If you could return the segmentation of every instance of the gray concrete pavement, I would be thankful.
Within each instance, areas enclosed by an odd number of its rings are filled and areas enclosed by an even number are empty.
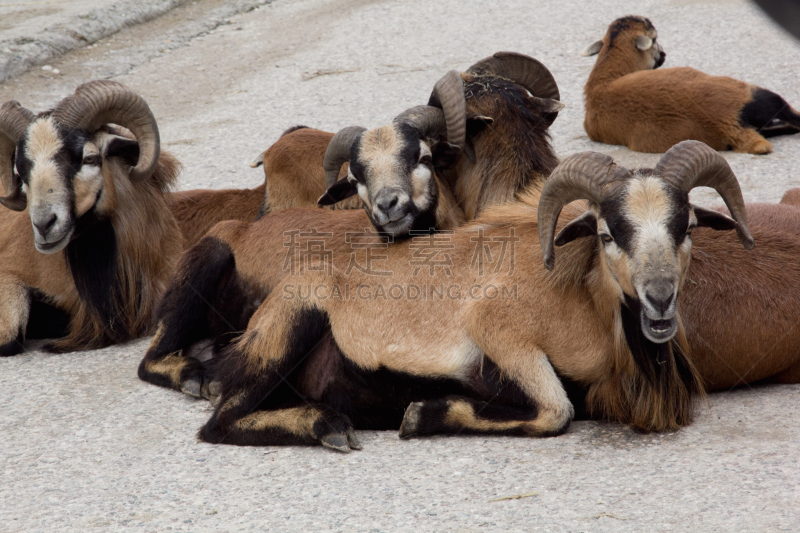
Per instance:
[[[392,432],[361,432],[364,450],[344,456],[319,448],[234,448],[197,443],[195,433],[210,414],[209,405],[139,382],[135,371],[148,339],[108,349],[55,356],[34,351],[0,362],[0,531],[242,531],[794,531],[800,523],[800,385],[748,388],[712,395],[693,425],[677,433],[642,436],[616,424],[576,422],[565,436],[549,439],[458,437],[399,441]],[[14,97],[33,110],[46,109],[87,79],[112,76],[141,92],[151,104],[162,130],[162,142],[184,162],[181,188],[255,186],[264,176],[246,164],[290,125],[301,123],[330,130],[353,124],[377,126],[409,106],[425,102],[433,84],[447,69],[465,67],[496,50],[517,50],[539,58],[553,71],[567,105],[551,129],[559,156],[587,149],[609,152],[626,165],[651,164],[659,157],[590,142],[583,131],[582,87],[594,62],[578,54],[617,17],[634,12],[651,17],[668,54],[666,66],[691,65],[710,73],[730,75],[773,89],[800,108],[800,46],[745,1],[510,1],[280,0],[253,11],[228,17],[211,29],[201,29],[219,3],[185,4],[148,23],[123,30],[89,48],[77,50],[50,62],[61,74],[36,69],[0,84],[0,102]],[[800,136],[775,139],[775,153],[765,157],[725,153],[740,178],[747,200],[777,201],[785,189],[799,185]],[[697,202],[715,202],[713,195],[698,190]],[[489,501],[514,494],[525,498]]]
[[[46,65],[47,61],[70,51],[87,46],[126,27],[151,20],[181,5],[188,4],[200,11],[208,11],[208,4],[217,4],[215,13],[204,13],[200,20],[210,29],[226,17],[266,4],[272,0],[239,0],[223,2],[204,2],[199,7],[197,1],[185,0],[109,0],[102,2],[87,0],[24,0],[0,4],[0,81],[6,80],[35,66],[41,66],[50,73],[52,65]]]

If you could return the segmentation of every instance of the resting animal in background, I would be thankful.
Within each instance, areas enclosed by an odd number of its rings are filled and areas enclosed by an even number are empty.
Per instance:
[[[251,189],[224,189],[220,190],[200,189],[170,192],[167,196],[167,205],[174,216],[185,240],[185,249],[195,244],[218,222],[229,220],[254,221],[258,218],[265,192],[265,183]]]
[[[436,83],[433,91],[444,103],[444,109],[427,106],[415,106],[398,115],[390,124],[369,130],[362,127],[346,127],[336,134],[300,127],[290,129],[271,147],[259,157],[264,163],[267,188],[261,215],[286,208],[320,205],[325,206],[347,201],[343,208],[357,208],[363,206],[373,227],[390,235],[401,237],[412,231],[426,231],[433,227],[459,225],[463,220],[463,215],[447,185],[438,174],[440,170],[452,167],[459,158],[466,139],[466,106],[463,85],[457,71],[451,71]],[[345,179],[338,180],[342,164],[349,160],[353,158]]]
[[[171,155],[161,152],[157,124],[145,100],[121,84],[110,81],[93,81],[79,86],[74,95],[64,99],[51,111],[35,115],[14,101],[4,103],[0,110],[0,176],[6,195],[0,201],[6,208],[0,208],[0,355],[13,355],[22,351],[26,330],[34,337],[65,337],[49,345],[50,350],[60,352],[104,346],[150,333],[156,304],[183,249],[183,239],[164,195],[176,178],[180,166]],[[37,316],[38,310],[61,311],[62,327],[52,328],[52,315]],[[108,123],[114,123],[129,129],[135,138]]]
[[[780,96],[770,91],[729,77],[711,76],[689,67],[679,67],[657,70],[663,63],[666,55],[657,40],[657,32],[648,18],[634,16],[619,18],[612,23],[603,39],[592,44],[582,54],[586,56],[599,55],[584,89],[586,112],[584,127],[591,140],[609,144],[624,145],[633,150],[643,152],[663,152],[682,140],[700,140],[715,149],[766,155],[772,151],[772,145],[764,137],[800,132],[800,115]]]
[[[800,329],[798,325],[800,310],[800,188],[787,191],[779,204],[751,203],[746,205],[749,228],[758,246],[747,252],[736,246],[733,236],[700,229],[693,234],[693,258],[679,302],[694,363],[702,377],[707,390],[726,390],[750,383],[800,383]]]
[[[587,386],[587,407],[593,415],[651,430],[676,429],[692,421],[694,396],[702,393],[702,382],[691,362],[676,302],[690,262],[692,229],[705,225],[720,230],[736,229],[745,248],[752,248],[739,183],[722,156],[701,143],[687,140],[668,151],[655,168],[630,171],[613,163],[609,156],[591,152],[572,155],[560,164],[540,190],[533,186],[515,202],[492,207],[475,221],[448,235],[447,262],[421,272],[414,244],[389,246],[380,268],[394,274],[384,279],[337,265],[328,273],[308,270],[285,277],[259,308],[241,337],[222,353],[215,369],[221,384],[221,400],[199,436],[207,442],[243,445],[320,444],[342,451],[359,448],[353,428],[400,429],[400,436],[469,432],[545,436],[564,432],[574,411],[558,375]],[[475,269],[475,247],[514,235],[520,242],[501,268]],[[734,218],[690,205],[688,193],[697,186],[714,187],[729,207]],[[578,199],[589,199],[588,208],[566,207],[568,223],[555,238],[555,244],[564,247],[556,264],[553,249],[557,220],[563,208]],[[421,284],[448,287],[440,297],[397,294]],[[472,287],[496,287],[494,297]],[[372,298],[382,286],[390,298]],[[498,298],[504,287],[509,298]]]
[[[453,170],[437,170],[431,156],[434,140],[416,139],[417,150],[397,150],[397,143],[387,143],[383,149],[374,150],[378,138],[398,140],[397,123],[353,136],[348,128],[339,133],[325,155],[328,178],[339,199],[358,192],[361,199],[371,203],[384,187],[396,191],[417,191],[412,195],[430,199],[407,212],[419,212],[414,220],[433,220],[438,229],[453,229],[464,222],[464,211],[474,214],[489,203],[506,201],[524,187],[540,185],[555,167],[557,159],[549,141],[548,129],[560,107],[556,82],[541,63],[525,55],[501,52],[474,65],[458,79],[462,94],[466,94],[467,109],[495,114],[472,119],[468,115],[446,120],[447,124],[466,123],[467,141],[459,141],[465,133],[447,134],[449,142],[473,146],[476,161],[462,156]],[[289,235],[313,229],[333,234],[324,246],[350,250],[345,234],[362,232],[374,222],[380,229],[379,213],[367,217],[362,210],[334,211],[310,208],[271,213],[255,223],[222,223],[212,229],[207,238],[185,254],[158,311],[159,330],[138,370],[141,380],[208,398],[211,378],[200,360],[186,356],[187,348],[202,339],[219,338],[217,348],[223,346],[246,327],[250,316],[283,276]],[[406,130],[422,117],[448,117],[437,105],[412,109],[416,118],[409,122],[411,114],[403,113]],[[290,137],[306,132],[310,135],[331,135],[302,129],[286,135],[266,153],[264,160],[284,157],[275,146],[291,147]],[[307,180],[301,169],[305,168],[323,182],[322,160],[294,167],[298,180]],[[352,156],[346,179],[336,181],[340,165]],[[433,104],[443,103],[442,91],[431,99]],[[382,173],[380,163],[391,163],[382,168],[403,170]],[[381,227],[393,230],[395,237],[408,236],[394,228]],[[267,172],[268,185],[274,176]]]
[[[453,168],[438,168],[437,173],[451,189],[468,219],[475,218],[484,207],[513,199],[514,194],[532,182],[550,174],[558,159],[540,138],[563,107],[556,82],[546,67],[531,57],[512,52],[499,52],[473,65],[463,73],[451,72],[439,81],[430,98],[429,105],[443,110],[448,127],[448,140],[463,148],[466,153],[457,158]],[[254,167],[264,165],[266,191],[264,214],[292,207],[311,207],[341,177],[349,176],[347,163],[353,156],[369,178],[367,145],[360,147],[359,127],[346,128],[335,135],[337,148],[325,151],[334,134],[300,126],[289,130],[250,164]],[[358,208],[364,205],[357,197],[337,204],[336,209]],[[370,130],[371,144],[379,133],[389,140],[387,131]],[[384,149],[407,150],[405,141]],[[351,179],[351,194],[357,190],[356,182]],[[392,134],[397,140],[404,138],[398,131]],[[357,178],[364,173],[357,170],[352,177]]]

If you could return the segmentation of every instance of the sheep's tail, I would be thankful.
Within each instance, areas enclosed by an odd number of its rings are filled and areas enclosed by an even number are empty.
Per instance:
[[[786,108],[781,113],[778,118],[784,121],[792,127],[800,131],[800,114],[789,105],[787,104]]]
[[[262,166],[264,154],[266,153],[266,150],[261,152],[258,156],[251,161],[250,166],[252,168],[256,168]],[[287,129],[282,133],[280,137],[282,137],[293,132],[302,129],[306,129],[310,127],[303,125],[296,125]]]
[[[740,116],[740,121],[743,126],[752,128],[762,135],[767,138],[781,135],[792,134],[800,132],[800,115],[779,95],[771,91],[761,88],[753,88],[752,98],[742,109]]]

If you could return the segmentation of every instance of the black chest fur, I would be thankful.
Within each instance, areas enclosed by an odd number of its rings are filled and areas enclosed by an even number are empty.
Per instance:
[[[117,241],[113,226],[109,219],[101,219],[91,212],[79,219],[76,225],[76,235],[65,249],[66,260],[80,297],[103,322],[113,330],[115,320],[118,316],[116,279]]]

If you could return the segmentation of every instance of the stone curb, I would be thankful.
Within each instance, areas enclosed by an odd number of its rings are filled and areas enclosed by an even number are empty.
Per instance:
[[[37,66],[42,65],[56,57],[70,51],[93,43],[111,35],[128,26],[146,22],[162,15],[172,9],[191,2],[191,0],[121,0],[104,6],[73,15],[66,21],[56,23],[43,29],[35,35],[8,39],[0,41],[0,83]],[[231,2],[220,8],[212,11],[213,18],[226,18],[268,4],[272,0],[239,0]]]

